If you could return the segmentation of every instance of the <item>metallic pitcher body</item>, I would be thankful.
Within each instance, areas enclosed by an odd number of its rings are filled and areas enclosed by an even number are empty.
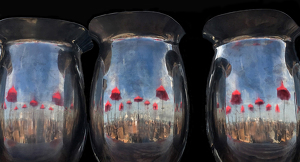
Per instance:
[[[65,21],[52,19],[36,18],[9,18],[0,21],[0,38],[1,42],[0,69],[0,148],[1,152],[0,157],[0,161],[24,161],[28,162],[33,161],[37,162],[56,161],[78,161],[81,155],[84,146],[87,130],[85,103],[83,92],[84,87],[81,68],[80,54],[92,48],[92,43],[87,30],[80,25]]]
[[[99,44],[100,53],[95,68],[93,81],[91,90],[90,111],[91,119],[90,124],[91,140],[94,152],[99,161],[178,161],[182,155],[186,142],[188,127],[188,120],[189,108],[185,75],[184,69],[178,46],[179,41],[184,34],[183,30],[179,24],[171,18],[163,14],[152,12],[124,12],[105,15],[94,18],[89,25],[90,30],[95,39]]]
[[[207,133],[216,161],[294,161],[299,161],[299,121],[300,119],[298,111],[300,97],[299,70],[298,59],[295,53],[294,46],[294,41],[299,32],[299,28],[295,22],[288,16],[280,11],[272,10],[246,10],[217,16],[208,21],[204,27],[203,34],[209,40],[214,43],[215,55],[208,80],[207,91],[206,119],[207,123]]]

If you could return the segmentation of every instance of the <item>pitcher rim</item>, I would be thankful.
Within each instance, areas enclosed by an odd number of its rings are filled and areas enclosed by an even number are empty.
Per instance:
[[[234,40],[262,37],[276,37],[280,38],[285,41],[293,41],[300,33],[299,27],[295,21],[286,13],[279,10],[273,9],[248,9],[246,10],[241,10],[229,12],[214,16],[207,21],[204,26],[202,31],[203,37],[211,42],[216,46],[220,46],[220,45],[228,43]],[[268,16],[277,20],[275,23],[268,20],[263,20],[262,16],[258,17],[253,16],[253,13],[259,14],[264,13]],[[218,21],[218,27],[214,25],[217,21],[222,19],[225,21],[223,22]],[[238,30],[244,28],[249,30],[242,31]],[[243,23],[250,23],[243,26]],[[247,13],[251,13],[251,15],[246,15]],[[265,31],[263,27],[260,27],[265,25]],[[279,23],[278,20],[284,21]],[[287,24],[290,25],[287,28]],[[252,25],[256,22],[257,24]],[[266,28],[269,26],[268,30]],[[232,28],[232,31],[229,29]],[[231,22],[227,22],[231,20]],[[239,24],[241,28],[238,26]]]
[[[83,53],[93,48],[93,44],[88,29],[82,25],[78,23],[65,20],[51,18],[37,17],[9,17],[0,20],[0,38],[2,42],[7,41],[19,40],[24,39],[34,39],[44,41],[53,41],[66,42],[72,44],[77,45],[82,52]]]
[[[91,20],[88,26],[88,28],[91,32],[93,36],[102,41],[111,41],[112,39],[121,38],[125,38],[132,37],[129,35],[125,35],[130,33],[130,32],[124,33],[126,32],[121,32],[116,34],[116,32],[113,32],[104,36],[103,36],[105,32],[104,30],[109,30],[107,29],[100,31],[96,29],[99,27],[99,24],[103,29],[105,25],[110,25],[107,23],[115,23],[110,20],[114,20],[119,18],[121,20],[125,20],[119,17],[126,15],[131,15],[136,16],[135,18],[139,18],[138,16],[142,17],[144,16],[144,17],[143,21],[136,21],[135,25],[136,24],[141,25],[146,25],[142,23],[144,23],[161,24],[167,25],[171,23],[173,23],[173,27],[176,30],[170,33],[174,35],[173,37],[165,37],[161,34],[153,33],[153,29],[150,28],[152,27],[146,26],[147,30],[142,31],[141,27],[136,29],[141,30],[136,32],[146,32],[144,33],[139,33],[135,35],[135,33],[131,32],[135,37],[136,36],[144,36],[149,37],[162,36],[162,37],[166,42],[170,42],[179,43],[181,39],[185,34],[185,32],[181,25],[173,18],[170,16],[166,14],[160,12],[152,11],[124,11],[122,12],[116,12],[100,15],[93,18]],[[127,27],[129,32],[131,30],[132,26],[136,26],[125,21],[122,25],[123,29]],[[144,14],[156,16],[156,22],[149,20],[151,18],[139,14]],[[99,20],[107,18],[108,17],[110,17],[109,22],[104,22],[100,23]],[[133,20],[135,19],[131,17],[127,16],[127,18]],[[111,29],[110,27],[110,30],[115,30],[117,31],[119,29]],[[119,23],[117,26],[121,26]],[[99,34],[101,31],[102,35]],[[116,24],[115,26],[112,27],[116,27]],[[111,17],[113,16],[114,18]],[[101,20],[104,21],[106,20]]]

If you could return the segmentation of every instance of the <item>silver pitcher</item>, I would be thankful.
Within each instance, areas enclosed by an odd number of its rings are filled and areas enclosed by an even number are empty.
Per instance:
[[[294,43],[295,39],[299,34],[299,26],[286,14],[276,10],[259,10],[248,10],[229,13],[217,16],[208,21],[205,25],[203,31],[204,37],[213,43],[215,52],[207,85],[207,105],[206,109],[207,133],[216,161],[280,161],[284,162],[289,161],[300,161],[299,148],[299,123],[300,117],[298,112],[300,97],[300,70],[299,62],[294,49]]]
[[[90,108],[90,127],[91,141],[95,155],[99,161],[178,161],[182,154],[186,143],[188,130],[189,110],[186,81],[183,63],[180,54],[178,45],[180,40],[185,33],[181,26],[169,16],[160,13],[152,12],[122,12],[99,16],[91,20],[89,27],[91,34],[99,44],[100,53],[95,68],[93,81],[91,89]]]
[[[85,142],[87,131],[85,100],[83,92],[84,87],[81,66],[80,55],[84,52],[92,48],[93,45],[89,36],[87,29],[78,24],[60,20],[40,18],[8,18],[0,21],[0,39],[1,49],[0,62],[1,66],[0,71],[0,155],[0,161],[44,162],[49,161],[78,161],[81,155]]]

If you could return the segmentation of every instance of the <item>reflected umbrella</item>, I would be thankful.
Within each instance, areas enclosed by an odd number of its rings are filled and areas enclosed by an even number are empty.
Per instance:
[[[123,115],[121,114],[124,106],[122,102],[121,102],[119,106],[119,111],[121,111],[120,116]]]
[[[258,97],[256,101],[255,100],[255,104],[259,106],[259,118],[261,118],[260,105],[263,105],[264,103],[264,101]]]
[[[244,122],[244,114],[245,110],[243,104],[241,107],[241,110],[240,110],[242,114],[242,122]]]
[[[126,103],[128,106],[127,113],[130,119],[131,115],[130,110],[129,110],[131,107],[132,103],[129,99]],[[127,118],[127,117],[126,116],[126,118]]]
[[[74,107],[73,102],[70,106],[70,108],[71,110],[75,108]]]
[[[226,108],[226,113],[228,121],[229,124],[229,115],[231,112],[231,108],[232,107],[228,106]]]
[[[120,92],[118,88],[116,86],[112,91],[110,97],[111,99],[115,101],[115,121],[116,119],[116,111],[117,113],[116,105],[116,101],[120,101],[118,100],[122,99],[120,95]]]
[[[163,106],[163,100],[165,100],[165,101],[169,100],[169,98],[167,93],[164,87],[162,85],[156,89],[156,97],[160,98],[162,101],[162,109],[164,109]]]
[[[111,111],[110,110],[111,106],[112,106],[110,102],[109,101],[108,99],[107,102],[105,105],[105,112]],[[107,118],[109,124],[109,118],[107,113]]]
[[[63,101],[61,97],[61,95],[59,91],[58,91],[54,93],[52,97],[52,102],[54,102],[58,107],[59,109],[59,106],[63,106]]]
[[[33,99],[33,100],[30,101],[30,104],[33,108],[31,109],[32,119],[32,125],[34,128],[35,124],[34,126],[35,122],[34,113],[34,106],[35,108],[38,104],[38,102],[37,101]]]
[[[237,105],[241,104],[242,100],[241,97],[241,93],[237,90],[235,90],[232,94],[232,96],[230,100],[230,103],[233,105]],[[236,123],[237,121],[237,113],[238,111],[236,106],[236,116],[235,114],[236,118]]]
[[[156,116],[156,111],[157,109],[158,111],[158,106],[156,102],[154,102],[153,106],[153,110],[155,110],[154,112],[155,114],[155,120],[156,118],[157,114]]]
[[[148,109],[148,106],[150,103],[147,99],[144,103],[146,108]]]
[[[125,103],[127,103],[129,110],[131,107],[132,102],[129,100]]]
[[[25,117],[28,115],[25,116],[25,108],[27,108],[27,105],[25,103],[22,107],[23,109],[23,113]],[[23,118],[24,118],[24,117],[23,116]],[[26,119],[26,120],[27,120],[28,119]]]
[[[9,102],[17,102],[17,92],[14,86],[12,86],[9,90],[7,94],[6,100]],[[12,110],[11,108],[10,113],[10,117],[11,119]],[[12,105],[11,103],[11,107],[12,109]]]
[[[148,106],[150,103],[147,99],[144,103],[145,105],[146,110],[147,108],[147,115],[149,116]]]
[[[284,101],[283,113],[284,123],[285,121],[285,100],[289,100],[290,98],[290,94],[288,90],[284,87],[283,82],[282,80],[281,82],[281,86],[277,88],[277,97]]]
[[[143,98],[139,96],[138,96],[134,98],[134,102],[138,102],[138,120],[139,118],[139,102],[143,101]]]

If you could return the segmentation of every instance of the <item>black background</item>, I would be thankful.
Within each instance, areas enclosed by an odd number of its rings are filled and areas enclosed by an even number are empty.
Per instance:
[[[208,0],[195,2],[181,1],[173,1],[169,2],[157,1],[137,1],[133,2],[125,1],[102,1],[93,2],[85,1],[73,1],[69,3],[56,2],[52,1],[37,1],[33,4],[24,1],[21,3],[14,1],[13,4],[1,4],[0,13],[0,19],[11,17],[40,17],[60,19],[75,22],[87,27],[92,18],[100,15],[114,12],[131,11],[154,11],[163,13],[168,15],[175,19],[182,26],[186,33],[182,39],[179,46],[182,57],[185,67],[188,85],[188,93],[190,101],[190,124],[187,144],[181,160],[182,162],[191,161],[215,161],[211,151],[206,134],[205,124],[206,84],[209,73],[210,66],[214,53],[211,43],[202,38],[202,29],[206,21],[217,15],[238,10],[264,8],[281,10],[293,18],[296,23],[300,25],[300,1],[282,0],[238,0],[231,1],[227,0],[220,1]],[[89,105],[90,87],[94,69],[95,62],[98,56],[98,46],[95,44],[93,49],[85,53],[81,56],[85,83],[85,93],[87,108]],[[91,146],[89,138],[88,137],[82,157],[80,162],[88,161],[91,162],[96,162]],[[300,40],[296,38],[296,50],[299,54]]]

